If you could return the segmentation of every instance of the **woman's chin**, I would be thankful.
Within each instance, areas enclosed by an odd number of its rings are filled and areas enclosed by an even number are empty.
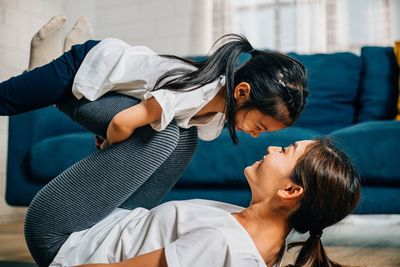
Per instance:
[[[244,171],[244,175],[246,176],[247,180],[253,180],[255,175],[255,171],[257,168],[259,164],[260,163],[256,162],[254,163],[252,164],[254,165],[251,165],[245,168]]]

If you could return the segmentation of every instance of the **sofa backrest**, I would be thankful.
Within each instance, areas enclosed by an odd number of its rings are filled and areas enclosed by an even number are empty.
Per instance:
[[[306,66],[308,74],[308,87],[310,94],[304,110],[299,119],[294,125],[306,128],[326,134],[339,129],[352,125],[355,121],[356,107],[355,105],[358,93],[362,67],[361,58],[355,54],[349,53],[316,54],[312,55],[301,55],[294,53],[289,53],[289,55],[300,61]]]

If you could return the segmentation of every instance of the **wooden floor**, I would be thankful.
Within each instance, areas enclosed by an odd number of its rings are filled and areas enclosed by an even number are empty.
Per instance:
[[[328,255],[334,260],[342,264],[346,264],[355,266],[388,267],[400,267],[400,248],[385,248],[339,247],[327,247]],[[10,261],[33,262],[24,241],[23,232],[23,223],[14,223],[12,224],[0,224],[0,261]],[[285,257],[283,267],[284,265],[292,262],[295,250],[288,252]]]

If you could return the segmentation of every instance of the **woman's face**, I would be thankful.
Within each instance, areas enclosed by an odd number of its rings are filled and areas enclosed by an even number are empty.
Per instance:
[[[289,178],[295,166],[297,161],[304,153],[307,146],[315,141],[305,140],[296,142],[285,148],[274,146],[269,146],[264,157],[252,165],[245,168],[244,172],[250,186],[252,193],[252,203],[259,202],[268,199],[270,199],[277,195],[277,192],[293,183]]]
[[[271,116],[263,114],[263,113],[256,109],[247,110],[239,109],[235,115],[235,126],[236,130],[239,130],[249,134],[253,137],[257,137],[263,132],[269,132],[279,130],[287,127],[282,123]]]

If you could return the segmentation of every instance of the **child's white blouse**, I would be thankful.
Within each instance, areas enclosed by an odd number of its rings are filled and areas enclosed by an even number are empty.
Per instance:
[[[217,113],[201,121],[193,119],[196,113],[214,98],[225,83],[225,77],[223,76],[216,80],[197,89],[190,91],[160,89],[152,92],[157,79],[167,71],[176,68],[195,68],[177,60],[161,57],[149,48],[142,46],[132,46],[119,39],[110,38],[102,41],[89,51],[78,70],[73,83],[72,92],[79,99],[83,97],[93,102],[108,92],[113,91],[129,96],[144,100],[154,97],[162,108],[161,120],[151,124],[152,128],[158,131],[163,130],[175,118],[178,126],[182,128],[197,126],[199,138],[203,140],[213,140],[219,136],[224,125],[225,117],[223,113]]]

